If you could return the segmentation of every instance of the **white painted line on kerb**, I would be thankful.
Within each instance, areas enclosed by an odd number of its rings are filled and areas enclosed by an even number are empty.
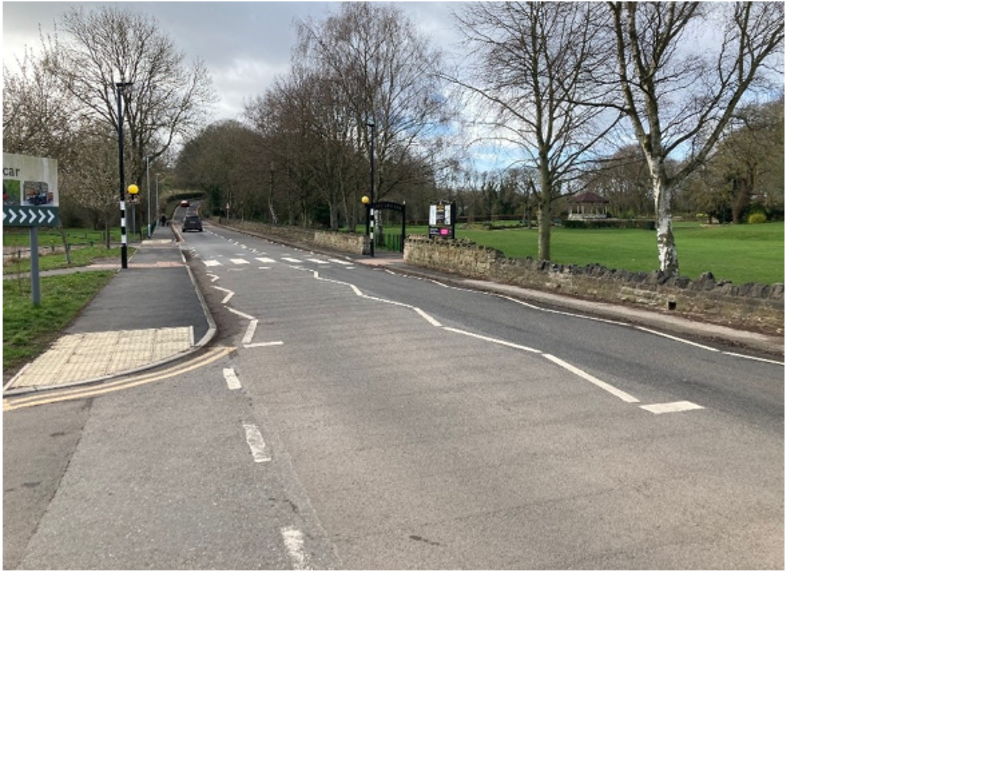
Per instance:
[[[223,368],[223,374],[228,387],[231,390],[237,390],[241,389],[241,383],[233,368]]]
[[[676,401],[678,402],[643,405],[640,407],[642,409],[654,414],[659,414],[672,413],[703,409],[702,406],[686,401]]]
[[[256,426],[252,424],[244,424],[245,438],[255,462],[260,463],[272,460],[266,450],[266,445],[260,432]]]
[[[481,340],[537,354],[543,353],[539,350],[502,340],[481,335],[455,328],[445,327],[445,330]]]
[[[543,354],[544,357],[561,367],[593,384],[624,401],[628,403],[636,403],[640,401],[631,395],[617,388],[554,356],[549,354]]]
[[[292,560],[294,569],[297,570],[308,570],[309,568],[304,549],[304,538],[302,533],[297,529],[290,527],[286,527],[281,530],[282,536],[286,550]]]

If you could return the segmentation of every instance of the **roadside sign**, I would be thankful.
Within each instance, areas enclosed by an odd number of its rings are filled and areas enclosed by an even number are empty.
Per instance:
[[[54,227],[59,225],[58,161],[54,159],[3,153],[3,214],[2,221],[4,226]]]
[[[3,204],[2,224],[6,227],[22,226],[57,227],[61,224],[58,207],[10,206]]]
[[[457,207],[455,202],[441,202],[429,205],[429,236],[434,236],[455,239],[455,225],[457,221]]]

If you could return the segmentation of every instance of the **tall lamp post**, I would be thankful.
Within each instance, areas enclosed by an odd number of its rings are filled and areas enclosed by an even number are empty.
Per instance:
[[[370,201],[369,210],[369,227],[370,249],[370,256],[375,258],[375,210],[374,205],[375,201],[374,168],[374,144],[375,138],[374,133],[375,127],[375,123],[368,123],[370,138],[370,186],[369,197]]]
[[[132,82],[115,82],[117,99],[118,142],[119,160],[120,194],[121,245],[121,269],[127,269],[128,258],[126,212],[124,156],[123,122],[122,105],[122,93],[124,88],[132,86]]]

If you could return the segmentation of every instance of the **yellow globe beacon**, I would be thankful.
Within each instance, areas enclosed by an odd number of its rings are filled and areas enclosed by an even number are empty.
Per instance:
[[[135,195],[139,193],[139,188],[136,184],[132,184],[127,187],[128,194]]]
[[[361,200],[363,204],[367,205],[370,201],[369,197],[367,196],[363,196]]]

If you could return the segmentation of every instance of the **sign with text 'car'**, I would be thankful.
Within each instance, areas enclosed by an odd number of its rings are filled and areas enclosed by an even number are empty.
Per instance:
[[[36,227],[54,227],[59,225],[58,160],[15,154],[3,153],[3,211],[2,222],[5,227],[15,226]]]

